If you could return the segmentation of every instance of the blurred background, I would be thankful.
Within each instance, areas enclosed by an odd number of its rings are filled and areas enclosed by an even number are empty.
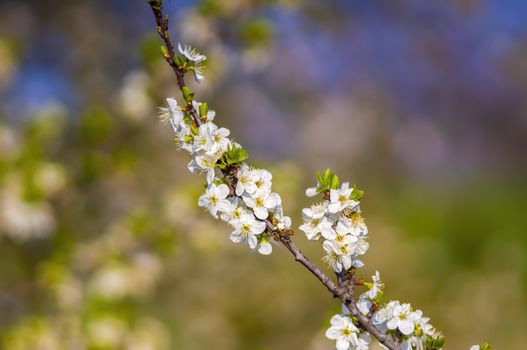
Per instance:
[[[285,211],[299,226],[301,208],[308,205],[303,189],[314,184],[314,171],[328,167],[366,191],[362,206],[370,229],[370,246],[361,275],[367,278],[378,269],[386,284],[386,298],[398,299],[424,311],[447,337],[446,349],[467,349],[472,344],[490,341],[496,349],[523,349],[527,341],[527,204],[527,98],[527,2],[520,0],[379,1],[253,0],[169,1],[173,39],[196,46],[209,56],[206,80],[192,89],[217,112],[217,122],[231,129],[236,140],[250,151],[252,164],[272,170],[275,190],[283,196]],[[172,73],[161,57],[152,15],[144,0],[0,1],[0,349],[30,350],[273,349],[326,350],[335,346],[323,336],[331,317],[341,306],[279,246],[269,258],[228,241],[228,226],[210,219],[196,204],[204,179],[186,173],[187,155],[176,151],[169,128],[157,122],[156,109],[166,96],[179,96]],[[323,249],[298,234],[296,241],[314,261],[319,261]]]

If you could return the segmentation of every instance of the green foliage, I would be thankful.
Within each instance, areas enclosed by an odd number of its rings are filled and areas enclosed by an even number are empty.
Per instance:
[[[352,185],[353,191],[350,197],[352,200],[359,201],[363,197],[365,192],[362,190],[358,189],[356,185]]]
[[[327,169],[323,172],[317,172],[316,176],[317,180],[317,191],[318,193],[328,191],[332,189],[337,189],[340,185],[338,176],[330,171],[330,169]]]
[[[443,346],[445,342],[445,338],[443,336],[439,336],[437,337],[429,337],[427,338],[425,346],[426,346],[426,350],[440,350]]]
[[[208,104],[205,102],[199,106],[199,113],[200,117],[205,117],[207,115],[208,111]]]
[[[184,86],[182,89],[182,91],[184,98],[187,103],[191,103],[193,100],[195,93],[191,91],[188,87]]]
[[[167,50],[165,46],[163,45],[161,45],[160,48],[161,52],[164,57],[169,57],[168,51]]]
[[[323,171],[325,172],[317,172],[316,176],[317,182],[316,192],[319,193],[330,191],[332,189],[338,189],[340,185],[339,179],[337,175],[331,172],[329,168]],[[364,195],[364,191],[358,189],[356,185],[352,185],[353,190],[349,198],[358,202]]]
[[[490,344],[486,342],[480,345],[480,350],[490,350],[491,348]]]
[[[224,169],[229,166],[241,163],[243,161],[248,158],[249,154],[248,151],[241,147],[240,146],[230,145],[227,151],[223,156],[217,163],[220,169]]]
[[[183,66],[183,62],[181,57],[177,55],[175,55],[173,59],[173,60],[177,67],[181,68]]]

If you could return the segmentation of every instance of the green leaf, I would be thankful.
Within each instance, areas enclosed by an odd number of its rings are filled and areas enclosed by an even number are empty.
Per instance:
[[[331,174],[329,180],[329,185],[330,189],[338,189],[339,187],[339,179],[337,175],[333,174]]]
[[[183,61],[182,63],[181,58],[182,57],[175,55],[173,59],[174,62],[177,66],[179,68],[183,65]]]
[[[481,345],[480,346],[480,350],[490,350],[491,348],[490,344],[486,342]]]
[[[317,185],[321,185],[323,181],[323,176],[321,172],[317,171],[316,176],[317,181]]]
[[[207,116],[208,110],[208,106],[206,102],[203,102],[199,107],[199,113],[200,117],[203,117]]]
[[[240,163],[247,159],[249,155],[248,151],[241,147],[230,145],[227,150],[217,164],[221,169],[225,169],[228,166]]]
[[[194,124],[190,124],[190,129],[193,135],[198,135],[199,131],[198,126],[197,128]]]
[[[316,174],[317,184],[317,192],[329,191],[330,189],[334,188],[338,188],[339,184],[339,179],[337,175],[331,173],[330,169],[326,169],[322,172],[318,171]]]
[[[165,46],[163,44],[160,48],[163,56],[165,57],[169,57],[169,56],[168,52]]]
[[[441,336],[440,336],[436,338],[428,337],[426,341],[426,350],[440,350],[443,346],[445,342],[445,338]]]
[[[354,185],[352,186],[353,190],[353,191],[350,197],[352,200],[359,201],[363,197],[365,192],[359,189]]]
[[[195,94],[187,87],[185,85],[182,89],[182,91],[185,101],[190,102],[192,102],[193,99]]]

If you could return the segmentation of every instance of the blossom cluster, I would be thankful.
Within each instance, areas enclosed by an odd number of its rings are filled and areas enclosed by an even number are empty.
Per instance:
[[[180,107],[175,99],[167,98],[167,107],[160,108],[160,118],[165,121],[169,121],[176,136],[176,142],[180,148],[190,153],[192,157],[188,167],[192,173],[206,173],[207,187],[205,193],[200,197],[198,202],[199,206],[205,208],[213,217],[218,218],[228,223],[233,229],[230,238],[234,243],[246,242],[252,250],[256,250],[262,254],[267,255],[272,252],[270,228],[282,230],[289,229],[291,225],[291,219],[283,214],[280,195],[272,191],[272,174],[266,170],[251,168],[242,161],[247,158],[247,152],[237,143],[229,139],[230,131],[213,123],[215,112],[208,109],[207,104],[193,101],[185,107]],[[180,45],[180,51],[184,51],[187,59],[204,60],[198,52],[187,47],[183,49]],[[232,171],[237,175],[228,182],[226,176]],[[200,122],[198,126],[195,120],[196,114]]]
[[[290,229],[291,219],[283,214],[280,196],[272,191],[272,175],[267,170],[250,168],[244,161],[249,154],[241,146],[229,138],[230,131],[213,123],[215,113],[204,103],[196,102],[189,89],[183,86],[182,91],[187,104],[180,107],[175,99],[167,98],[167,106],[160,109],[161,119],[170,122],[179,148],[188,151],[192,157],[188,167],[192,173],[206,173],[207,188],[197,203],[215,217],[227,222],[233,229],[230,238],[234,243],[246,242],[251,249],[265,255],[272,253],[270,240],[275,232]],[[317,174],[317,186],[306,189],[306,196],[313,197],[322,193],[323,201],[302,210],[303,222],[300,228],[309,240],[323,240],[322,244],[326,254],[323,259],[339,277],[339,281],[349,278],[348,272],[364,265],[360,258],[369,248],[367,240],[368,231],[360,210],[360,202],[363,192],[346,182],[340,185],[337,176],[328,170]],[[352,280],[353,286],[365,286],[369,289],[352,302],[354,313],[344,304],[342,314],[335,315],[330,319],[331,326],[325,334],[328,338],[336,341],[336,350],[368,350],[372,339],[363,321],[359,322],[360,317],[365,317],[376,330],[390,337],[404,350],[440,350],[444,342],[442,335],[429,324],[429,319],[419,310],[415,310],[408,304],[397,301],[381,303],[383,284],[377,271],[371,283]],[[173,58],[179,69],[193,71],[198,82],[204,78],[198,68],[207,58],[190,47],[177,45],[182,56]]]
[[[429,324],[429,318],[423,316],[422,310],[413,310],[410,304],[406,303],[402,304],[398,301],[390,301],[387,305],[376,312],[373,316],[373,323],[377,328],[383,332],[388,333],[388,332],[401,334],[402,341],[401,346],[402,350],[422,349],[431,348],[426,345],[434,341],[442,345],[441,336],[439,332],[435,330],[433,326]],[[437,346],[433,349],[439,349]]]
[[[323,239],[323,247],[326,253],[323,260],[327,262],[333,271],[343,278],[349,270],[364,266],[358,258],[368,250],[367,236],[368,231],[360,210],[360,202],[363,192],[346,182],[340,185],[337,176],[328,171],[317,174],[317,186],[306,189],[306,194],[309,198],[323,193],[324,198],[322,202],[303,209],[303,223],[300,227],[310,241]],[[377,271],[370,283],[362,281],[353,283],[368,287],[368,290],[353,301],[360,313],[369,318],[377,330],[400,340],[401,350],[411,350],[440,349],[444,338],[428,323],[429,319],[419,310],[413,310],[409,304],[402,304],[398,301],[391,301],[384,306],[380,303],[384,286]],[[331,317],[331,326],[325,334],[328,338],[336,341],[336,350],[368,350],[371,339],[369,334],[359,323],[356,317],[352,315],[347,307],[343,305],[343,313]]]
[[[357,258],[366,252],[369,246],[366,240],[368,231],[360,211],[359,202],[354,195],[354,188],[346,182],[339,188],[332,188],[327,191],[323,201],[303,209],[302,214],[304,223],[300,227],[309,240],[315,240],[324,239],[323,246],[326,253],[325,260],[335,272],[339,273],[352,268],[362,267],[363,263]],[[317,194],[316,187],[306,190],[307,196],[313,196]]]
[[[413,310],[409,303],[402,304],[398,301],[392,301],[381,307],[380,300],[383,294],[382,290],[384,286],[380,279],[379,273],[375,272],[372,283],[363,283],[370,289],[360,295],[356,304],[358,309],[363,315],[371,317],[372,323],[381,333],[397,336],[401,341],[401,350],[410,350],[441,349],[444,339],[439,332],[435,330],[433,326],[429,324],[429,318],[424,317],[421,310]],[[343,305],[343,313],[331,317],[331,327],[327,330],[326,335],[329,339],[336,340],[336,350],[367,350],[371,339],[368,334],[358,326],[355,318],[351,316],[347,307]]]

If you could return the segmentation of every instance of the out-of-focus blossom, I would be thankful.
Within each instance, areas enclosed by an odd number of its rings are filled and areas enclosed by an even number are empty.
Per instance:
[[[21,192],[20,185],[15,183],[5,184],[5,188],[0,189],[0,232],[18,241],[25,241],[32,238],[40,238],[45,237],[51,234],[55,228],[55,220],[50,205],[45,202],[29,202],[23,199]]]
[[[142,120],[148,115],[152,108],[152,104],[151,99],[148,93],[148,88],[150,81],[148,75],[141,71],[133,71],[126,76],[119,94],[119,103],[124,115],[129,117],[134,120]]]
[[[35,181],[37,185],[41,190],[45,196],[51,196],[55,194],[59,191],[65,186],[66,182],[66,177],[64,169],[58,164],[46,163],[41,166],[35,173]]]

